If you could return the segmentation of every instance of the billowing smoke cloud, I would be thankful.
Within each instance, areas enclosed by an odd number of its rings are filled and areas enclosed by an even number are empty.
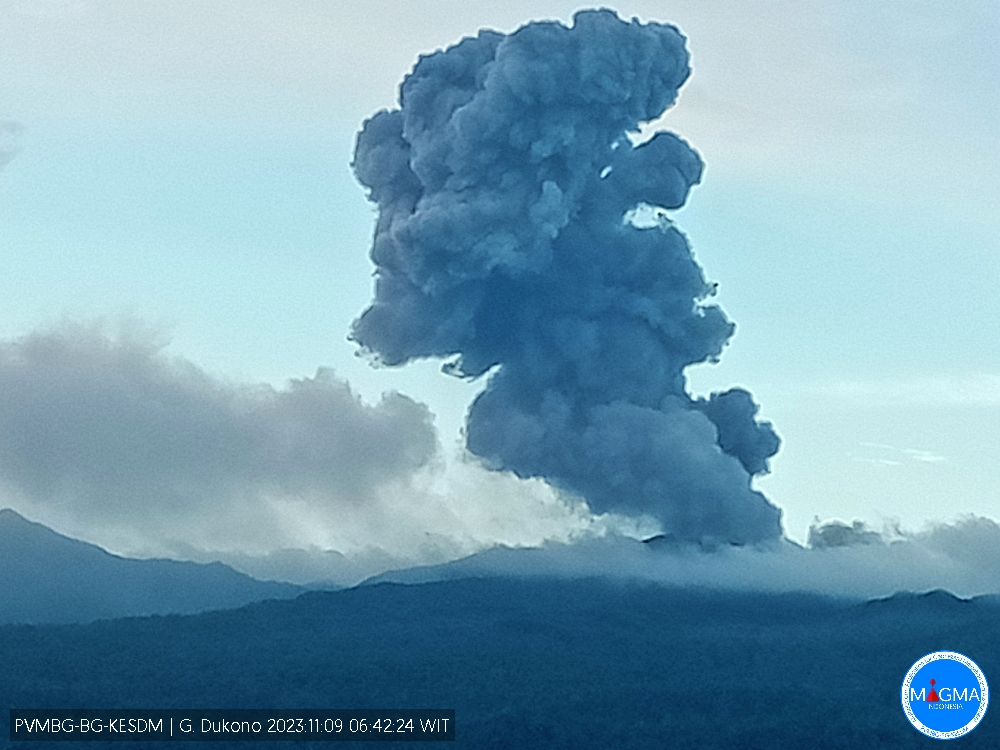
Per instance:
[[[354,324],[352,337],[379,362],[390,366],[425,357],[447,358],[446,371],[471,378],[490,373],[488,386],[469,409],[467,447],[492,467],[538,478],[585,497],[593,510],[652,515],[677,538],[746,543],[780,536],[780,512],[751,486],[752,475],[765,471],[780,442],[769,424],[755,421],[757,407],[749,393],[739,389],[694,400],[685,392],[685,367],[717,358],[735,329],[718,307],[705,302],[715,291],[694,259],[685,237],[669,221],[628,222],[637,209],[653,216],[681,206],[703,170],[699,155],[675,134],[661,133],[635,148],[627,135],[671,106],[690,71],[684,38],[674,26],[623,22],[611,11],[578,12],[570,29],[559,23],[532,23],[509,35],[486,30],[444,51],[422,57],[400,88],[400,109],[380,112],[366,122],[358,138],[354,168],[380,209],[371,256],[377,267],[375,301]]]
[[[396,393],[386,394],[378,405],[366,405],[329,371],[289,383],[286,388],[233,384],[213,378],[187,361],[166,356],[156,338],[138,331],[109,337],[99,327],[67,326],[53,332],[33,334],[0,346],[0,508],[12,501],[43,521],[58,521],[59,528],[113,546],[115,529],[127,543],[126,552],[145,541],[165,545],[178,540],[207,549],[232,547],[248,551],[323,542],[322,529],[338,516],[363,517],[376,528],[385,509],[380,501],[383,488],[405,483],[437,455],[436,435],[428,408]]]
[[[877,544],[885,543],[885,537],[878,532],[868,528],[863,522],[856,520],[849,525],[838,521],[832,521],[825,523],[812,525],[809,530],[807,540],[808,545],[814,549],[826,549]]]
[[[0,120],[0,170],[2,170],[16,155],[20,149],[20,138],[23,128],[20,124],[14,121],[6,120]]]

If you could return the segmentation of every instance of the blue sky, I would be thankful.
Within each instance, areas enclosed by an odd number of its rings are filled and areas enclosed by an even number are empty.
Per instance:
[[[418,480],[424,497],[410,509],[422,539],[408,537],[405,500],[331,516],[286,512],[281,540],[254,532],[252,549],[311,545],[343,551],[403,549],[418,558],[432,537],[440,556],[497,540],[525,543],[580,527],[580,512],[537,483],[491,477],[453,455],[465,409],[478,386],[442,376],[433,362],[377,371],[357,356],[345,333],[372,295],[368,253],[374,213],[349,170],[355,134],[365,117],[395,104],[396,86],[419,56],[487,26],[509,31],[534,18],[569,19],[579,4],[557,2],[150,3],[74,0],[3,0],[0,4],[0,120],[6,121],[0,152],[14,155],[0,173],[0,336],[8,342],[75,323],[151,329],[172,357],[182,358],[222,384],[270,383],[276,390],[329,366],[371,405],[393,388],[431,407],[444,449],[434,473]],[[734,2],[617,3],[618,14],[674,23],[688,36],[694,74],[661,124],[690,141],[708,165],[702,183],[672,219],[685,231],[737,332],[719,364],[688,372],[695,393],[741,385],[751,390],[784,441],[760,487],[783,511],[786,534],[801,541],[812,518],[862,519],[875,526],[897,518],[908,529],[973,513],[1000,519],[1000,239],[1000,51],[1000,12],[995,3]],[[7,503],[46,522],[125,551],[192,555],[208,547],[239,547],[239,535],[197,537],[165,524],[170,545],[91,518],[70,500],[53,501],[20,486],[7,488]]]

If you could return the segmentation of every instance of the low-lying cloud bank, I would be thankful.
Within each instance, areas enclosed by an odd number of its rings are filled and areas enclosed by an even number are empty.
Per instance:
[[[99,526],[133,538],[183,539],[197,545],[269,546],[282,539],[300,541],[301,529],[287,528],[292,506],[305,526],[312,510],[374,504],[386,487],[405,481],[435,458],[438,441],[427,407],[397,393],[387,393],[377,405],[366,405],[330,371],[319,370],[315,377],[289,381],[287,388],[234,384],[215,379],[185,360],[167,357],[152,334],[126,330],[112,337],[98,327],[67,325],[53,332],[34,334],[0,345],[0,481],[9,495],[30,506],[43,507],[72,526]]]
[[[660,538],[645,542],[613,534],[571,544],[550,544],[534,549],[495,548],[450,564],[388,573],[374,579],[413,583],[466,577],[550,575],[572,577],[605,576],[683,586],[687,585],[768,591],[808,591],[831,595],[862,598],[889,596],[897,592],[944,589],[960,597],[1000,593],[1000,526],[988,518],[970,517],[954,523],[938,525],[920,533],[877,533],[858,525],[832,523],[818,528],[826,543],[804,548],[786,540],[763,547],[722,547],[710,551]],[[851,531],[838,535],[833,529]]]
[[[375,405],[365,403],[332,371],[320,369],[314,377],[290,380],[285,388],[231,382],[212,376],[183,358],[167,356],[163,339],[133,323],[114,333],[99,325],[68,324],[0,344],[0,503],[65,533],[124,555],[231,561],[251,574],[302,582],[309,580],[356,581],[390,568],[456,559],[499,542],[513,545],[536,544],[589,527],[593,518],[584,504],[565,499],[539,480],[527,482],[485,471],[474,462],[445,467],[431,413],[425,406],[393,391]]]

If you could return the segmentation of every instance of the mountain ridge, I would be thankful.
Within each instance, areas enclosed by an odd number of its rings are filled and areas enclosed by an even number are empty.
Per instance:
[[[899,608],[871,607],[820,594],[719,591],[597,579],[495,577],[408,584],[386,582],[198,615],[121,619],[84,625],[0,627],[0,745],[5,748],[9,707],[85,705],[104,708],[293,708],[440,707],[456,709],[456,747],[574,748],[721,750],[735,747],[774,750],[918,747],[922,739],[906,720],[899,703],[899,687],[909,667],[924,654],[945,648],[967,654],[989,675],[1000,672],[998,602],[980,600],[944,609],[928,605],[928,598],[898,598]],[[996,748],[1000,726],[987,717],[963,742],[963,749]]]
[[[43,524],[28,520],[10,508],[0,509],[0,624],[83,623],[100,619],[161,614],[191,614],[217,609],[232,609],[259,600],[293,598],[306,589],[292,584],[257,580],[219,562],[199,563],[161,559],[139,560],[114,555],[98,546],[62,535]]]

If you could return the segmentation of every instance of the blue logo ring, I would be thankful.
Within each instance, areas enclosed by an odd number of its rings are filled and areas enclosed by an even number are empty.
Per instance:
[[[926,655],[912,665],[903,682],[901,693],[902,708],[912,726],[924,734],[935,739],[954,739],[965,735],[979,724],[987,710],[989,693],[985,675],[971,659],[960,653],[948,651],[937,651]],[[919,694],[914,683],[920,687]]]

